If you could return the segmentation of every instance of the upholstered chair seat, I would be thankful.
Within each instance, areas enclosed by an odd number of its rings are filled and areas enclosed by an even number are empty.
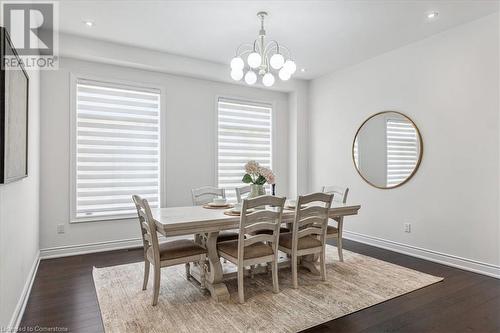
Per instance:
[[[271,255],[273,255],[273,250],[271,246],[262,242],[258,242],[245,247],[244,255],[244,259],[249,259],[261,257]],[[224,242],[218,244],[218,248],[219,252],[222,252],[234,258],[238,258],[238,240],[234,241]]]
[[[207,253],[207,250],[201,246],[197,244],[192,240],[186,239],[180,239],[182,240],[177,240],[160,243],[159,244],[160,261],[180,258],[198,255]],[[148,259],[153,260],[153,256],[152,253],[154,248],[150,247],[147,252],[148,256]]]
[[[239,235],[238,231],[228,230],[224,231],[219,232],[219,234],[217,238],[217,242],[223,242],[233,240],[237,240],[239,236]]]
[[[312,248],[321,247],[322,245],[321,241],[316,237],[308,236],[303,237],[298,239],[297,249],[299,250]],[[293,248],[292,247],[292,233],[287,233],[285,234],[281,234],[279,240],[279,246],[289,249]]]
[[[257,232],[255,233],[257,234],[272,234],[272,231],[270,230],[261,230]],[[282,234],[290,232],[290,229],[289,229],[285,227],[280,227],[280,234]]]
[[[338,228],[330,225],[328,225],[327,228],[327,234],[329,235],[338,234]]]

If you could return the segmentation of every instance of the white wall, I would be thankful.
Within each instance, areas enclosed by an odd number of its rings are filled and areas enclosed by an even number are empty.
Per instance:
[[[288,184],[290,197],[295,197],[299,194],[307,193],[308,189],[309,175],[308,170],[309,162],[308,151],[309,135],[308,131],[309,85],[309,81],[297,80],[293,83],[293,89],[289,94],[288,98],[289,112],[289,174]]]
[[[70,73],[84,74],[108,79],[151,84],[162,86],[166,92],[166,147],[166,192],[167,206],[191,205],[190,189],[201,185],[215,184],[216,169],[216,95],[251,99],[273,102],[275,114],[274,169],[277,175],[278,194],[286,195],[288,191],[288,95],[284,93],[231,84],[154,72],[67,58],[62,58],[59,71],[42,72],[42,94],[41,147],[43,154],[41,158],[41,249],[101,242],[139,238],[139,229],[135,220],[97,222],[69,224],[69,169],[70,157],[69,153],[70,125]],[[65,224],[66,234],[56,234],[56,224]]]
[[[28,149],[28,177],[12,183],[0,185],[0,324],[0,328],[12,327],[17,319],[22,305],[24,295],[28,289],[33,267],[37,262],[39,247],[39,168],[40,110],[39,106],[40,92],[40,76],[38,71],[29,71],[29,108]]]
[[[495,14],[398,49],[349,68],[312,81],[310,87],[311,113],[311,189],[319,189],[322,184],[347,185],[351,188],[349,202],[362,204],[359,217],[346,218],[345,228],[350,231],[449,255],[494,265],[498,273],[499,255],[499,44],[498,15]],[[413,179],[403,186],[392,190],[379,190],[365,183],[356,173],[351,157],[352,139],[359,125],[370,115],[383,110],[402,111],[413,119],[422,133],[424,148],[422,164]],[[403,222],[412,222],[412,233],[403,233]]]

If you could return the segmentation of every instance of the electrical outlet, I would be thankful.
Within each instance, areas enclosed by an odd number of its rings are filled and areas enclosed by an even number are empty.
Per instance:
[[[64,224],[58,224],[57,227],[57,233],[60,234],[64,234],[65,232],[65,228]]]
[[[411,233],[411,223],[404,223],[404,231],[407,233]]]

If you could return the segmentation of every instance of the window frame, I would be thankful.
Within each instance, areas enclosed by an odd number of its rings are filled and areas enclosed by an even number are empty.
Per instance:
[[[396,184],[388,185],[389,179],[389,172],[388,143],[387,127],[389,121],[399,121],[402,119],[388,115],[384,116],[385,129],[384,133],[385,139],[385,147],[386,157],[385,162],[386,176],[385,174],[386,182],[386,188],[389,189],[398,187],[410,180],[416,172],[419,167],[421,161],[422,151],[422,139],[419,131],[415,123],[408,117],[402,114],[398,113],[401,116],[407,120],[409,124],[411,124],[415,130],[415,138],[416,158],[415,165],[413,171],[409,173],[407,177],[401,182]]]
[[[79,80],[93,81],[107,85],[125,88],[130,88],[142,90],[159,92],[160,98],[160,104],[159,113],[160,117],[159,132],[159,155],[160,170],[159,179],[160,186],[159,195],[159,207],[165,207],[167,202],[165,181],[166,177],[166,146],[165,142],[166,138],[166,88],[156,84],[146,83],[138,81],[129,81],[111,78],[105,78],[86,74],[70,73],[70,108],[70,137],[69,144],[70,161],[69,180],[69,223],[78,223],[95,222],[117,220],[125,220],[137,218],[136,214],[123,214],[103,216],[85,217],[76,217],[76,202],[77,198],[76,191],[76,169],[77,163],[76,159],[77,151],[77,140],[76,136],[77,132],[77,104],[77,84]]]
[[[218,105],[219,99],[226,99],[238,101],[244,103],[246,102],[250,104],[266,104],[271,106],[271,167],[272,171],[276,174],[276,155],[275,157],[276,148],[275,144],[276,144],[275,136],[276,130],[276,102],[273,100],[267,100],[255,99],[250,97],[244,96],[239,96],[224,94],[219,94],[215,96],[214,109],[214,145],[214,180],[215,178],[214,186],[218,188],[219,182],[218,172],[219,174],[218,163],[219,152],[218,145],[218,111],[219,113]],[[240,186],[244,186],[249,185],[242,182]]]

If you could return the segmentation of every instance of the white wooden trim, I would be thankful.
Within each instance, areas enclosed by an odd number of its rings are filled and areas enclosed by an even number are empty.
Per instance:
[[[7,327],[7,332],[16,332],[19,326],[23,316],[35,278],[36,274],[40,261],[40,251],[38,251],[36,255],[28,276],[21,294],[8,326]]]
[[[162,86],[157,88],[160,89],[160,203],[159,201],[160,207],[167,207],[167,190],[166,186],[167,178],[167,92],[165,87]]]
[[[40,250],[40,254],[41,260],[55,258],[85,254],[115,250],[131,248],[138,247],[142,247],[143,243],[141,238],[133,238],[129,239],[117,240],[109,241],[92,243],[73,245],[54,247],[42,249]]]
[[[400,253],[414,257],[434,262],[453,267],[489,276],[500,279],[500,266],[482,262],[457,256],[439,252],[410,245],[379,238],[350,231],[344,230],[343,234],[344,238],[377,247]]]
[[[143,245],[142,239],[138,237],[139,238],[134,238],[91,243],[46,248],[40,250],[40,260],[48,259],[71,256],[94,253],[142,247]],[[190,238],[187,236],[181,236],[177,237],[173,236],[168,238],[168,240],[183,239]],[[165,241],[166,239],[164,236],[158,235],[160,241]]]
[[[76,204],[76,136],[76,86],[78,77],[75,73],[70,73],[70,82],[69,86],[70,92],[70,103],[69,107],[70,115],[70,139],[69,155],[70,159],[69,182],[70,186],[69,205],[69,218],[68,220],[71,224],[73,221],[73,216],[76,216],[75,212]]]
[[[166,207],[167,200],[166,195],[166,177],[167,173],[166,166],[167,157],[166,130],[167,128],[166,117],[166,87],[153,83],[134,81],[129,81],[113,78],[109,78],[73,72],[70,72],[69,76],[70,102],[69,108],[70,112],[70,140],[69,153],[70,159],[69,182],[70,186],[69,205],[69,223],[80,223],[113,220],[119,220],[135,218],[136,214],[127,214],[112,216],[80,218],[75,219],[76,195],[76,156],[76,86],[78,79],[115,84],[121,86],[143,89],[146,91],[159,91],[160,97],[160,159],[160,207]]]

